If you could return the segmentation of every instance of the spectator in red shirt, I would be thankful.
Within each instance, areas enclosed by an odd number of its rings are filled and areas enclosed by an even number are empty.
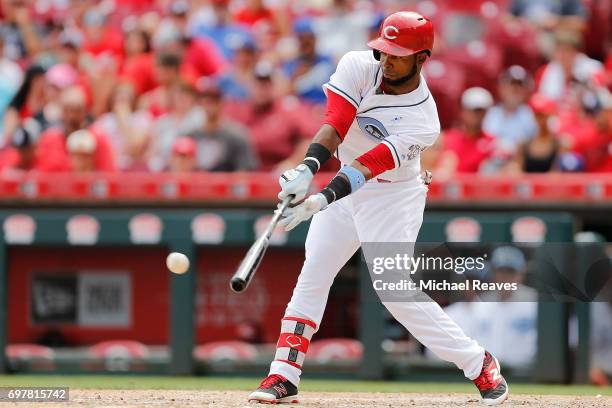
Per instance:
[[[234,20],[238,23],[248,26],[253,26],[258,23],[262,22],[270,24],[274,24],[274,14],[272,11],[265,7],[263,0],[247,0],[246,4],[234,14]]]
[[[85,172],[90,172],[99,170],[96,165],[96,152],[97,148],[96,137],[89,130],[82,129],[74,132],[69,135],[66,141],[66,147],[69,155],[70,167],[72,171],[80,173]]]
[[[609,95],[601,94],[587,89],[582,92],[579,97],[580,106],[578,110],[573,112],[568,112],[559,120],[560,134],[564,149],[573,152],[583,161],[584,170],[594,172],[601,171],[609,155],[608,149],[612,133],[610,122],[610,116]]]
[[[296,149],[302,149],[304,140],[310,139],[316,130],[312,128],[321,123],[308,114],[309,110],[303,110],[297,98],[293,97],[280,98],[275,90],[275,77],[271,67],[263,64],[258,64],[255,69],[255,79],[252,91],[252,99],[248,102],[228,102],[226,106],[227,115],[242,123],[249,129],[252,144],[260,160],[261,170],[273,170],[283,161],[296,154]]]
[[[143,30],[133,25],[128,24],[124,24],[124,30],[125,38],[123,51],[124,57],[120,72],[121,78],[129,80],[133,84],[137,95],[150,91],[156,86],[154,65],[155,67],[155,59],[151,51],[151,42],[148,34]]]
[[[176,53],[181,60],[181,74],[184,79],[194,83],[202,76],[211,76],[220,73],[226,63],[221,52],[213,40],[205,37],[195,38],[191,35],[187,26],[187,9],[183,9],[186,11],[179,13],[173,12],[171,20],[164,20],[158,28],[154,37],[154,47],[157,52],[169,52]]]
[[[148,110],[151,115],[155,118],[159,117],[168,112],[170,108],[170,95],[180,84],[180,66],[181,62],[178,55],[169,53],[163,53],[157,55],[155,62],[155,76],[158,86],[154,89],[146,93],[140,98],[139,105],[142,108]]]
[[[38,148],[41,152],[39,168],[44,171],[68,171],[72,168],[66,141],[68,136],[79,130],[88,129],[95,139],[95,168],[99,171],[113,171],[115,167],[112,149],[109,142],[104,134],[94,129],[89,129],[89,120],[85,94],[80,87],[74,86],[64,90],[60,97],[62,112],[62,119],[59,126],[48,129],[42,134],[38,143]]]
[[[98,57],[106,53],[108,57],[117,59],[121,56],[123,47],[123,37],[119,31],[107,24],[106,16],[100,12],[97,8],[90,8],[83,17],[83,28],[85,35],[85,42],[83,50],[94,57]]]
[[[157,2],[154,0],[123,0],[115,2],[116,11],[123,15],[136,15],[153,10],[155,7]]]
[[[81,82],[87,85],[91,91],[91,97],[88,101],[91,107],[92,113],[97,116],[103,112],[110,94],[115,84],[123,56],[123,37],[121,32],[107,22],[107,17],[99,9],[94,7],[88,9],[83,18],[83,30],[85,35],[83,48],[79,55],[79,69],[86,77]]]
[[[194,83],[199,78],[203,76],[213,76],[221,72],[225,65],[225,61],[220,51],[214,42],[207,38],[198,38],[184,37],[179,44],[179,50],[182,50],[183,64],[181,68],[181,72],[184,78]]]
[[[18,127],[13,133],[9,139],[9,145],[0,150],[0,170],[3,171],[9,170],[26,171],[36,169],[38,162],[36,144],[31,134],[24,127]]]
[[[592,162],[591,166],[587,168],[587,171],[594,172],[612,172],[612,97],[609,95],[605,95],[607,96],[602,98],[602,109],[598,115],[597,114],[596,122],[600,135],[600,145],[592,150]]]
[[[593,148],[598,149],[601,147],[601,136],[596,122],[596,118],[602,110],[602,104],[598,95],[590,89],[584,89],[579,92],[576,97],[578,104],[577,109],[566,110],[559,115],[559,121],[558,125],[559,135],[564,150],[573,152],[579,155],[583,158],[586,158],[588,151]]]
[[[196,171],[196,145],[194,140],[189,137],[183,136],[176,139],[173,145],[171,157],[168,170],[171,172],[183,173]]]
[[[600,157],[598,163],[589,171],[612,173],[612,96],[609,94],[602,98],[602,106],[603,108],[597,117],[597,127],[602,135],[602,142],[601,150],[603,153]]]
[[[493,150],[494,138],[483,131],[482,126],[484,117],[488,109],[493,106],[493,99],[491,95],[486,89],[477,87],[468,89],[463,93],[461,101],[462,106],[461,121],[460,125],[445,132],[442,137],[442,156],[439,163],[444,174],[461,173],[476,173],[480,171],[483,164],[491,155]]]
[[[604,64],[605,74],[604,79],[609,90],[612,91],[612,47],[608,47],[606,56],[604,60]]]

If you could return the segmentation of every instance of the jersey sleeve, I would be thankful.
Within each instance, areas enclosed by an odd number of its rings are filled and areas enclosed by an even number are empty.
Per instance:
[[[366,87],[367,68],[363,59],[358,52],[349,52],[341,58],[335,71],[330,78],[329,82],[323,85],[325,91],[330,90],[341,96],[351,103],[356,108],[358,108]]]
[[[419,159],[421,151],[434,144],[440,134],[436,130],[430,132],[416,133],[408,135],[391,135],[386,138],[380,143],[356,159],[356,160],[369,169],[374,177],[386,171],[398,168],[412,160]]]
[[[356,115],[356,108],[347,100],[336,92],[337,91],[328,90],[327,95],[327,105],[324,119],[324,123],[331,125],[336,131],[340,139],[343,141]]]

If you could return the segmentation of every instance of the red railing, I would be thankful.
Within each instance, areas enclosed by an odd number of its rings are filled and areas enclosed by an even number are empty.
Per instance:
[[[266,173],[195,173],[180,175],[165,173],[159,174],[141,173],[31,174],[4,174],[0,176],[0,203],[15,201],[36,203],[37,201],[66,203],[99,201],[104,202],[180,203],[189,202],[228,202],[243,203],[275,201],[278,190],[277,175]],[[487,177],[468,175],[459,175],[447,180],[434,179],[434,183],[430,186],[429,203],[497,203],[501,204],[530,202],[539,203],[612,203],[612,174],[546,174],[515,177]],[[333,174],[319,174],[315,179],[316,188],[322,188]]]

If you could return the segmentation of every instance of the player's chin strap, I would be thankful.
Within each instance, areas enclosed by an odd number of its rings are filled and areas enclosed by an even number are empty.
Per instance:
[[[337,174],[321,192],[321,193],[326,199],[329,204],[357,191],[359,189],[365,184],[366,180],[364,174],[357,169],[351,166],[343,166]]]

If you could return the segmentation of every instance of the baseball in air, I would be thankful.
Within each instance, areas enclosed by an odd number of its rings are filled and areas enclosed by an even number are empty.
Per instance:
[[[184,254],[177,252],[172,252],[167,256],[166,261],[167,268],[172,272],[176,274],[181,274],[185,273],[188,269],[190,264],[189,260]]]

